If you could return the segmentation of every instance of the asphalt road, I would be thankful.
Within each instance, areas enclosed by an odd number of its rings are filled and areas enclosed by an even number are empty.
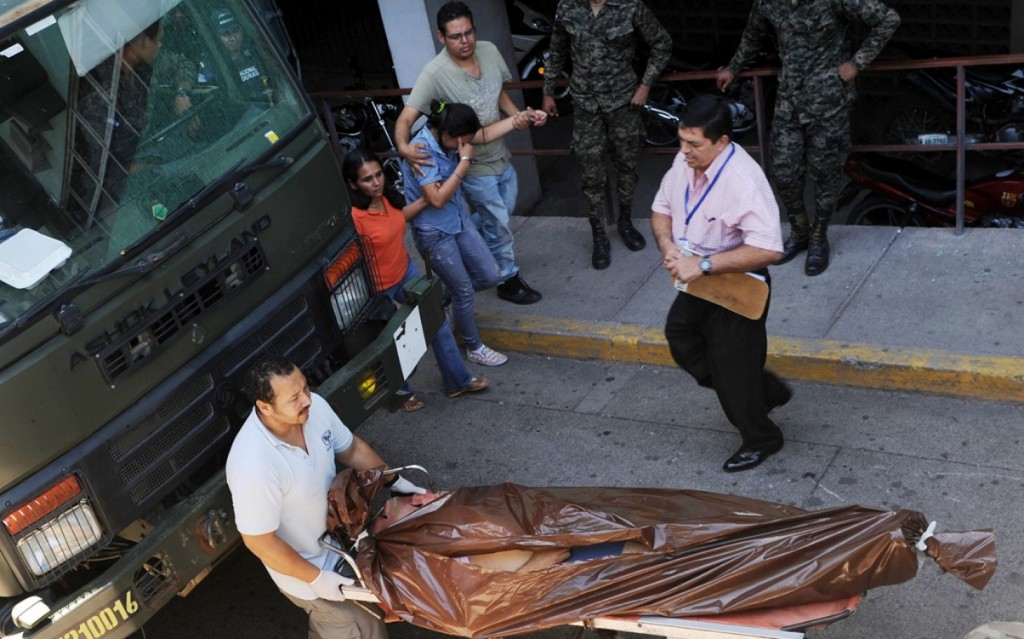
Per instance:
[[[713,397],[676,369],[511,354],[508,365],[484,371],[494,383],[487,393],[451,400],[442,397],[433,361],[426,362],[413,380],[428,405],[417,414],[377,415],[357,431],[394,464],[417,463],[426,466],[437,489],[509,481],[530,485],[596,485],[694,488],[773,500],[811,509],[851,504],[920,510],[943,530],[994,528],[1001,565],[986,591],[978,592],[943,573],[932,562],[922,563],[917,577],[908,583],[870,591],[855,616],[809,636],[825,639],[958,639],[988,621],[1024,621],[1024,574],[1020,559],[1024,550],[1020,497],[1024,479],[1024,457],[1021,453],[1024,405],[999,403],[806,384],[796,385],[794,401],[773,413],[787,434],[787,447],[757,470],[730,476],[718,469],[739,443]],[[259,564],[245,550],[235,553],[186,599],[175,600],[146,627],[147,638],[232,637],[299,639],[307,635],[303,616],[275,591]],[[393,639],[422,639],[432,634],[403,624],[390,626]],[[567,636],[565,629],[542,633],[546,637]]]

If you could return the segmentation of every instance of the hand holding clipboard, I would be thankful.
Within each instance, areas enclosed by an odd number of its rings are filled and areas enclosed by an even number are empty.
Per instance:
[[[718,305],[751,320],[758,320],[764,313],[769,293],[769,286],[760,276],[750,273],[722,273],[702,276],[688,283],[681,282],[673,277],[673,285],[678,290]]]

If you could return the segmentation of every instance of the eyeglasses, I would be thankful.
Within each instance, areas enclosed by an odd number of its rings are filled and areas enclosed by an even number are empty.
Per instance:
[[[475,28],[471,28],[461,33],[449,34],[446,33],[445,36],[448,40],[455,42],[456,41],[469,40],[475,36]]]

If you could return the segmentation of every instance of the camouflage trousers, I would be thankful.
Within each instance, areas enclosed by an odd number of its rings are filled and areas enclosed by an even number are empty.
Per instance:
[[[639,112],[631,109],[628,104],[609,112],[588,112],[577,107],[574,112],[573,151],[581,169],[582,187],[590,218],[603,220],[606,209],[605,196],[608,178],[606,158],[610,157],[617,171],[617,192],[620,215],[630,216],[637,183],[637,164],[640,148],[640,123]]]
[[[770,139],[770,149],[772,161],[772,173],[781,202],[790,216],[805,214],[804,199],[806,177],[810,177],[814,184],[815,216],[827,222],[834,211],[843,179],[844,168],[851,146],[850,123],[850,109],[844,108],[833,114],[809,123],[800,123],[794,119],[774,117]]]

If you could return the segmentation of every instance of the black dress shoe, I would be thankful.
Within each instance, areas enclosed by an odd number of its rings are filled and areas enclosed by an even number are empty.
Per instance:
[[[518,273],[496,286],[498,298],[514,303],[523,305],[536,303],[542,299],[542,294],[533,289],[525,282]]]
[[[780,441],[776,444],[754,448],[742,447],[725,462],[723,466],[724,471],[730,473],[743,471],[751,469],[759,465],[770,456],[782,449],[784,442]]]

